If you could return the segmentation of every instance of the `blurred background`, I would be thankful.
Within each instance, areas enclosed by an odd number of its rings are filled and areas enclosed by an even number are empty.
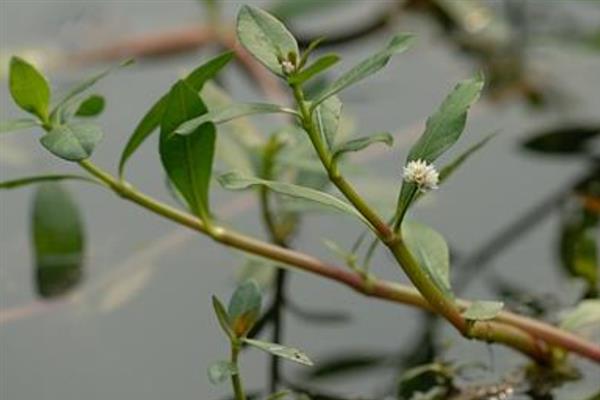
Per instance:
[[[412,215],[441,231],[451,246],[453,286],[465,298],[502,299],[510,309],[556,322],[561,311],[582,299],[598,297],[598,218],[600,207],[600,3],[596,1],[489,0],[317,1],[114,1],[0,0],[0,118],[20,116],[7,90],[8,59],[17,53],[45,72],[58,92],[108,65],[133,57],[139,62],[102,80],[95,90],[106,98],[106,107],[99,121],[106,135],[92,158],[100,165],[115,172],[120,152],[141,117],[174,81],[226,47],[236,48],[241,61],[221,75],[219,83],[234,100],[288,102],[285,92],[236,47],[230,31],[240,3],[263,6],[283,19],[304,45],[321,36],[326,38],[318,52],[336,51],[343,56],[340,72],[383,46],[394,32],[413,31],[418,39],[409,51],[393,59],[385,70],[343,93],[343,130],[349,135],[388,131],[396,137],[393,149],[374,147],[348,160],[347,170],[363,193],[384,212],[393,207],[407,150],[422,130],[426,119],[458,81],[483,70],[488,83],[486,94],[474,107],[455,155],[494,131],[499,133],[442,188],[420,202]],[[211,294],[227,298],[242,274],[256,274],[245,257],[150,214],[101,189],[74,183],[65,185],[77,203],[85,228],[85,256],[63,275],[50,278],[37,270],[31,248],[32,188],[0,192],[0,394],[3,399],[215,399],[228,397],[229,386],[211,387],[205,374],[210,362],[226,357],[228,349],[211,309]],[[362,297],[347,288],[295,271],[287,276],[282,342],[304,349],[316,362],[313,370],[282,363],[284,381],[318,398],[349,399],[404,398],[398,379],[411,367],[437,359],[473,368],[458,379],[461,387],[502,385],[526,360],[509,349],[464,341],[443,323],[436,323],[419,311]],[[76,172],[76,168],[55,158],[38,145],[39,130],[0,136],[0,181],[43,172]],[[336,215],[308,213],[290,244],[297,249],[340,263],[322,242],[325,237],[349,248],[361,231],[354,223]],[[579,379],[539,389],[519,384],[514,398],[597,399],[600,368],[578,360]],[[127,178],[148,193],[175,204],[168,194],[154,136],[134,155],[127,168]],[[212,195],[217,214],[236,228],[266,238],[253,195],[218,190]],[[270,380],[269,358],[250,351],[241,360],[249,391],[262,392]],[[254,118],[226,128],[243,143],[263,139],[283,122],[275,118]],[[373,272],[385,279],[407,281],[383,250],[373,257]],[[218,171],[224,172],[245,162],[230,144],[222,143]],[[259,275],[270,294],[273,272]],[[211,85],[214,98],[225,94]],[[268,338],[270,325],[261,333]]]

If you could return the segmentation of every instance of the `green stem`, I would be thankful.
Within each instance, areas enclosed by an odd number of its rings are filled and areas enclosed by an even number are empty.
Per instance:
[[[245,235],[218,227],[211,236],[216,241],[239,250],[267,258],[341,283],[365,295],[437,312],[436,308],[415,289],[393,282],[379,280],[374,278],[368,283],[360,276],[344,268],[329,264],[309,255],[261,241]],[[531,342],[543,341],[549,346],[559,347],[600,363],[600,346],[571,333],[537,320],[503,311],[491,322],[497,322],[499,327],[506,327],[507,332],[497,338],[502,339],[501,343],[525,353],[537,360],[538,346],[524,350],[523,334],[529,337]],[[210,235],[202,221],[192,215],[160,202],[140,192],[126,182],[118,180],[95,165],[87,159],[79,163],[83,168],[123,198],[139,205],[156,214],[199,232]],[[469,303],[463,300],[456,300],[461,309],[467,308]],[[469,337],[477,339],[477,329],[473,328]],[[519,337],[509,333],[519,331]],[[476,327],[487,322],[483,321],[475,324]],[[483,340],[495,340],[488,337]]]
[[[235,368],[235,373],[231,375],[231,381],[234,393],[235,400],[246,400],[246,396],[244,391],[239,368],[238,362],[238,358],[241,347],[239,343],[236,341],[231,343],[231,356],[230,361]]]
[[[367,203],[357,192],[353,187],[339,172],[336,163],[332,162],[332,156],[324,144],[319,130],[315,127],[310,110],[307,106],[302,89],[299,85],[292,83],[291,87],[300,112],[300,119],[302,126],[307,133],[331,181],[354,207],[366,218],[375,229],[379,238],[390,250],[411,281],[429,302],[435,310],[453,324],[462,334],[466,334],[466,325],[465,321],[453,300],[445,295],[429,278],[420,267],[402,240],[401,236],[396,234],[384,220]]]

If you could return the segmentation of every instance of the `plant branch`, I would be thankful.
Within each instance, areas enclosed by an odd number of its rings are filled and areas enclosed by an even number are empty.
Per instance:
[[[307,254],[273,245],[217,226],[211,234],[213,239],[227,246],[273,260],[319,276],[339,282],[365,295],[389,301],[409,305],[434,312],[431,305],[416,289],[393,282],[373,278],[368,283],[360,276],[345,268],[332,265]],[[493,324],[491,330],[501,326],[516,328],[537,341],[545,342],[547,346],[559,347],[600,363],[600,346],[574,334],[542,322],[502,310],[493,321],[474,322],[473,326]],[[89,173],[102,181],[118,195],[154,213],[194,230],[209,235],[208,231],[202,222],[197,217],[160,202],[140,192],[128,183],[115,178],[89,161],[85,160],[78,163]],[[501,343],[523,352],[523,343],[521,335],[513,340],[511,334],[516,331],[507,329],[502,337],[487,338],[487,340],[500,340]],[[468,307],[469,301],[457,300],[458,306],[462,309]],[[537,354],[539,350],[537,346],[528,350],[529,355]],[[473,328],[476,334],[478,328]]]

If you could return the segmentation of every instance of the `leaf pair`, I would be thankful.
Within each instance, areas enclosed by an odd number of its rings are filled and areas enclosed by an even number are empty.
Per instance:
[[[214,154],[216,131],[215,126],[210,122],[200,125],[187,136],[173,135],[173,131],[183,122],[207,112],[206,108],[196,91],[191,88],[185,81],[180,80],[173,86],[166,99],[161,124],[159,151],[162,163],[172,183],[185,199],[192,212],[206,222],[210,219],[209,202],[209,192]]]

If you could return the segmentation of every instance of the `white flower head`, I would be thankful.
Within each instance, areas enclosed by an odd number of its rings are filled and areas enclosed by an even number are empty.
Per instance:
[[[289,60],[282,60],[281,63],[282,70],[284,74],[289,75],[295,71],[295,65]]]
[[[425,192],[429,190],[437,189],[439,181],[439,174],[433,165],[423,160],[419,159],[407,163],[407,164],[403,169],[403,179],[407,182],[416,184],[418,188],[421,192]]]

